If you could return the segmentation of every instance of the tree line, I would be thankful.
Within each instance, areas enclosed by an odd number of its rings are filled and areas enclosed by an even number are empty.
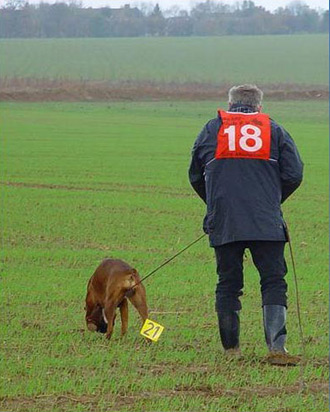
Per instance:
[[[103,7],[99,8],[85,8],[79,3],[73,1],[69,3],[59,2],[54,4],[44,3],[33,5],[23,0],[9,0],[0,10],[0,38],[34,38],[79,37],[128,37],[151,36],[205,36],[238,35],[286,34],[301,33],[316,33],[329,32],[329,11],[316,10],[299,1],[295,1],[284,7],[280,7],[271,12],[249,0],[238,2],[233,6],[220,2],[209,0],[196,4],[190,11],[185,10],[178,6],[174,6],[167,10],[162,10],[157,3],[155,7],[147,3],[143,3],[138,7],[132,7],[128,4],[120,8]]]

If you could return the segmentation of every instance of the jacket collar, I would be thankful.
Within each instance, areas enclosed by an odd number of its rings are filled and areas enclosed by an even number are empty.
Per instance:
[[[257,111],[251,107],[253,106],[247,105],[238,104],[234,104],[229,107],[228,111],[233,112],[251,113],[253,113]]]

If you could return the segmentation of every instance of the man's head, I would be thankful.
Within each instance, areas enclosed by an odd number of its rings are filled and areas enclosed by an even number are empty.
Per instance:
[[[261,111],[262,105],[263,92],[255,85],[249,84],[234,86],[230,89],[228,93],[229,101],[229,109],[234,105],[240,105],[244,106],[247,105],[256,111]]]

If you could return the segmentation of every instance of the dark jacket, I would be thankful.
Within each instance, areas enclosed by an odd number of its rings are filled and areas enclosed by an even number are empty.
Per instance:
[[[209,235],[210,245],[214,247],[232,242],[249,240],[286,241],[285,224],[282,216],[281,205],[298,187],[302,180],[303,165],[294,142],[286,130],[271,119],[271,147],[269,160],[237,158],[214,159],[217,142],[217,135],[222,122],[220,116],[211,120],[205,125],[194,144],[189,172],[190,184],[207,205],[207,214],[204,220],[204,229]],[[246,105],[236,110],[249,113],[253,111]]]

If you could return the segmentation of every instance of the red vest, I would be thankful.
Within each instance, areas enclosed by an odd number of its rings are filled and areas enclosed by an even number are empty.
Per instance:
[[[269,160],[270,156],[271,130],[269,115],[257,112],[253,113],[230,112],[217,110],[222,119],[222,123],[217,136],[217,146],[215,156],[216,159],[227,158],[239,158],[258,159]]]

